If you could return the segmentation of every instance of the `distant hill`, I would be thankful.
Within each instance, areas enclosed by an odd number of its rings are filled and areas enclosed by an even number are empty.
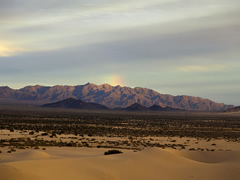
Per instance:
[[[226,110],[226,112],[240,112],[240,106],[236,106],[238,107],[231,108]]]
[[[53,107],[58,108],[56,107],[67,108],[81,109],[96,110],[104,110],[109,109],[106,106],[95,103],[89,103],[79,100],[73,98],[69,98],[67,99],[53,103],[47,104],[42,105],[42,107]]]
[[[158,105],[154,105],[150,107],[149,110],[154,111],[186,111],[183,109],[181,109],[169,107],[168,106],[166,107],[165,108]]]
[[[153,111],[164,111],[164,108],[160,106],[155,104],[156,105],[151,106],[149,109]]]
[[[182,109],[173,108],[166,106],[168,107],[164,107],[166,108],[156,105],[154,105],[148,108],[137,103],[135,103],[131,105],[126,108],[123,108],[119,110],[132,111],[186,111]]]
[[[95,103],[88,103],[81,100],[79,100],[72,98],[67,98],[67,99],[60,101],[52,103],[50,103],[42,105],[42,107],[61,108],[68,108],[77,109],[96,110],[105,110],[109,109],[109,108],[103,105]],[[135,103],[125,108],[121,108],[113,109],[114,110],[135,111],[182,111],[179,109],[168,107],[163,108],[163,107],[156,105],[152,106],[149,108],[148,108],[137,103]]]
[[[180,109],[192,110],[215,111],[224,111],[234,106],[214,102],[208,99],[204,99],[199,97],[185,96],[186,95],[178,96],[174,96],[165,94],[161,94],[151,89],[144,88],[138,87],[134,88],[117,86],[112,86],[108,84],[98,85],[88,83],[84,85],[70,86],[63,86],[57,85],[52,87],[36,85],[37,86],[27,86],[21,89],[15,90],[10,88],[6,86],[0,88],[0,102],[1,104],[1,99],[5,101],[9,100],[14,101],[20,101],[39,102],[50,103],[63,100],[69,98],[81,99],[86,102],[91,102],[101,104],[106,106],[110,108],[125,108],[135,103],[141,104],[141,105],[146,107],[150,107],[154,105],[158,105],[162,107],[168,107]]]
[[[146,107],[141,105],[142,104],[135,103],[131,105],[126,108],[121,109],[121,110],[132,111],[146,111],[150,110]]]

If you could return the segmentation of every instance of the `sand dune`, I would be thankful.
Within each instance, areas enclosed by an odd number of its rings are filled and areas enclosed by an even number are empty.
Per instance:
[[[215,164],[220,163],[225,163],[230,162],[228,163],[235,162],[240,162],[240,153],[238,152],[225,152],[227,151],[221,152],[222,151],[214,152],[195,152],[183,151],[185,152],[179,151],[175,151],[175,155],[176,154],[187,159],[192,160],[197,162],[206,163],[211,163]]]
[[[52,159],[57,158],[56,156],[52,156],[47,153],[41,151],[33,150],[26,150],[26,151],[19,153],[11,154],[7,154],[2,157],[1,157],[0,161],[3,162],[22,161],[31,160],[35,160]]]
[[[9,180],[21,179],[32,180],[64,180],[66,179],[71,180],[80,179],[95,180],[99,179],[106,180],[125,180],[129,179],[144,180],[149,179],[153,180],[162,179],[198,179],[211,180],[216,179],[220,180],[229,179],[233,180],[239,178],[240,174],[240,151],[218,152],[197,152],[170,150],[164,150],[156,148],[149,148],[139,152],[136,152],[125,150],[123,154],[104,156],[103,153],[107,149],[81,148],[51,148],[45,152],[38,150],[29,150],[7,155],[0,155],[0,179]]]
[[[29,180],[33,179],[37,180],[38,178],[37,176],[31,175],[28,173],[24,173],[19,170],[16,168],[12,166],[6,165],[4,165],[0,164],[0,179],[3,180],[16,180],[14,179],[23,180]]]

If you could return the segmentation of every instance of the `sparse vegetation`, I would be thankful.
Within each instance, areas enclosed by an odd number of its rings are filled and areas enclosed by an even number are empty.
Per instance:
[[[14,111],[8,112],[0,112],[0,129],[22,134],[22,138],[14,138],[0,139],[0,147],[10,146],[16,149],[36,148],[53,146],[64,147],[86,147],[109,148],[123,148],[127,149],[140,150],[145,147],[154,147],[180,149],[185,149],[194,150],[189,147],[190,143],[199,144],[198,139],[204,139],[209,142],[215,139],[225,139],[240,143],[240,124],[239,117],[235,116],[205,115],[191,114],[187,116],[183,114],[170,114],[134,113],[130,113],[86,112],[79,112],[75,113],[67,112],[44,112],[40,111],[34,112],[23,112],[15,113]],[[188,139],[180,145],[173,137],[190,137],[197,139],[192,142]],[[169,143],[162,143],[157,141],[155,137],[170,137],[168,140]],[[201,151],[205,150],[197,146],[195,150]],[[108,139],[99,140],[98,137],[108,137]],[[212,141],[212,146],[217,146]],[[120,138],[117,140],[110,140],[115,138]],[[210,151],[208,148],[206,151]]]
[[[232,139],[240,137],[240,123],[238,117],[206,116],[193,115],[191,116],[177,116],[169,114],[168,115],[150,114],[140,114],[140,115],[132,113],[127,114],[101,113],[87,113],[73,114],[69,113],[63,114],[52,114],[40,112],[42,113],[25,115],[19,114],[0,114],[0,129],[7,129],[11,131],[18,130],[22,131],[26,130],[30,131],[30,135],[33,135],[41,131],[43,136],[49,136],[53,138],[62,134],[88,135],[89,137],[94,136],[107,136],[118,137],[122,136],[129,137],[160,136],[165,136],[194,137],[209,138],[208,142],[213,138],[221,138]]]
[[[105,152],[104,151],[104,155],[118,154],[122,153],[122,151],[118,150],[109,150]]]

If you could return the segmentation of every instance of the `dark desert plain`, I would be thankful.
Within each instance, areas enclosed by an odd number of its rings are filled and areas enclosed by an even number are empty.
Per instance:
[[[240,174],[240,13],[240,0],[85,0],[0,0],[0,180],[176,180],[239,180]]]

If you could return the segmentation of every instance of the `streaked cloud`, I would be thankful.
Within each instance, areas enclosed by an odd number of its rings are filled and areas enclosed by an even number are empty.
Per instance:
[[[66,1],[46,1],[34,0],[36,1],[24,0],[15,1],[13,0],[7,1],[2,0],[0,3],[0,22],[4,25],[0,29],[1,34],[0,38],[14,40],[18,44],[27,49],[33,51],[39,51],[46,50],[42,47],[47,44],[49,49],[69,47],[82,44],[105,42],[108,38],[108,34],[112,34],[110,40],[123,38],[127,39],[131,35],[130,32],[137,32],[142,29],[146,29],[144,35],[155,32],[155,35],[164,34],[169,34],[169,32],[190,31],[194,29],[214,27],[228,24],[228,26],[237,22],[239,15],[239,2],[232,0],[230,4],[229,1],[223,0],[218,1],[214,0],[205,1],[173,0],[169,1],[163,0],[153,0],[145,1],[141,0],[119,1],[87,1],[83,0],[79,1],[72,0]],[[121,36],[115,35],[120,31],[126,31]]]
[[[220,71],[224,69],[224,66],[222,65],[208,65],[204,66],[200,65],[188,65],[184,66],[178,67],[178,71],[179,70],[183,72],[209,72]]]
[[[0,57],[4,57],[11,56],[17,55],[16,54],[24,51],[24,49],[15,47],[8,46],[2,45],[0,43]]]

